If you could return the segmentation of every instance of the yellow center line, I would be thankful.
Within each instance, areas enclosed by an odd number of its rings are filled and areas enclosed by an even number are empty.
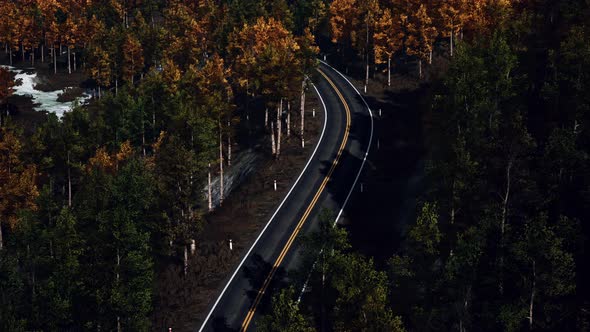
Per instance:
[[[315,205],[330,179],[338,163],[346,145],[350,131],[351,119],[350,109],[344,98],[331,79],[329,79],[326,74],[319,69],[316,70],[325,78],[335,91],[343,104],[346,112],[346,127],[343,140],[336,156],[328,173],[324,179],[315,195],[281,252],[274,264],[270,272],[266,278],[262,286],[258,292],[254,302],[249,310],[247,315],[243,322],[241,329],[242,332],[246,331],[256,311],[259,304],[274,275],[288,252],[294,241]]]

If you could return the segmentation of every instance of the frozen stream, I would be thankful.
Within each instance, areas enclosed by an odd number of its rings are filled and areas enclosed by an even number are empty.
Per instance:
[[[30,70],[22,70],[9,66],[1,66],[16,74],[15,80],[21,80],[21,84],[15,87],[14,95],[31,96],[36,111],[46,111],[50,113],[55,113],[60,119],[63,115],[63,114],[71,109],[73,102],[57,102],[58,95],[64,91],[59,90],[48,92],[37,90],[34,87],[38,81],[37,78],[37,74]],[[82,103],[90,97],[88,94],[83,94],[82,98],[78,98],[79,102]]]

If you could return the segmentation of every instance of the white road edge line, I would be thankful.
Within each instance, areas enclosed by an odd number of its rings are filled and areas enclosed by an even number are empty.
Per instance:
[[[324,109],[324,123],[321,135],[311,156],[302,171],[289,191],[258,236],[237,267],[215,302],[213,306],[207,315],[200,328],[199,332],[203,331],[207,323],[220,301],[229,286],[254,248],[281,208],[287,200],[294,189],[297,185],[313,159],[323,139],[328,119],[327,108],[325,103],[315,84],[311,83],[318,95]]]
[[[373,115],[371,110],[368,104],[365,99],[356,87],[351,83],[349,79],[345,77],[342,73],[337,70],[324,61],[320,60],[320,62],[330,68],[335,72],[345,79],[356,92],[360,97],[364,103],[369,113],[371,121],[371,132],[369,141],[367,149],[365,154],[360,168],[348,194],[332,226],[335,227],[344,210],[355,187],[359,179],[367,159],[372,144],[374,129],[374,124]],[[317,262],[317,258],[309,273],[298,298],[297,303],[300,302],[310,279],[311,275],[315,268]],[[324,250],[322,248],[318,255]]]

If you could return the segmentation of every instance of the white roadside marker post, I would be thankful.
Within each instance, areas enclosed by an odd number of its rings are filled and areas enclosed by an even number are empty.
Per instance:
[[[278,181],[274,180],[274,191],[277,191],[277,182]]]
[[[196,242],[193,238],[191,241],[190,249],[191,247],[191,255],[194,255],[196,251]]]
[[[232,239],[229,239],[229,248],[231,252],[233,249],[233,244]]]

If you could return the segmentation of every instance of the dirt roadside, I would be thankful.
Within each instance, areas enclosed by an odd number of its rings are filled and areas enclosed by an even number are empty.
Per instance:
[[[307,95],[305,121],[306,148],[302,149],[299,135],[294,133],[299,131],[300,117],[293,112],[291,123],[291,137],[286,137],[286,129],[280,160],[275,160],[268,152],[270,146],[262,146],[263,156],[255,172],[243,183],[236,188],[224,202],[223,206],[206,216],[207,224],[201,236],[194,255],[190,255],[188,272],[185,277],[181,262],[172,262],[158,271],[158,281],[155,292],[155,300],[153,330],[167,330],[170,326],[175,331],[193,331],[199,322],[203,320],[212,301],[216,298],[242,256],[249,248],[264,225],[276,209],[297,178],[311,154],[320,135],[324,119],[323,110],[316,94],[310,91]],[[229,251],[229,239],[232,239],[233,251]],[[274,191],[274,179],[277,179],[277,191]],[[314,108],[316,116],[312,117]]]

